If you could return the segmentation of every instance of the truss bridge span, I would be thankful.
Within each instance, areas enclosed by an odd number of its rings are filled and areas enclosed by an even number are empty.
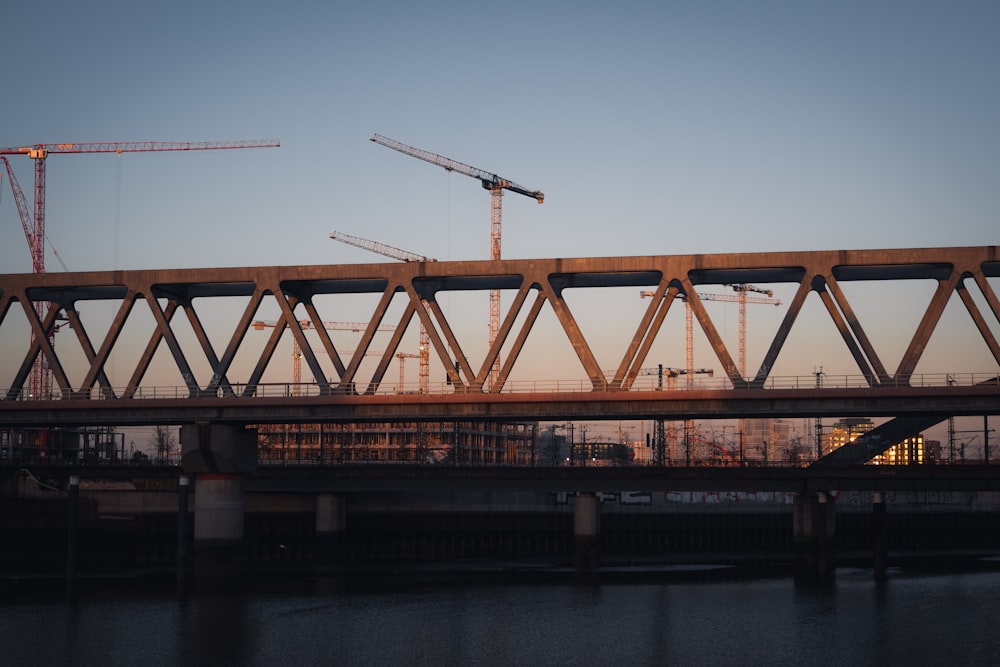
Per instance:
[[[467,419],[683,419],[700,417],[997,414],[999,409],[1000,307],[994,282],[1000,275],[998,246],[975,247],[445,262],[422,262],[0,275],[1,426],[216,422],[242,423]],[[766,285],[786,295],[771,330],[756,338],[764,352],[755,371],[742,373],[707,294],[749,284]],[[794,380],[774,372],[783,363],[789,339],[819,320],[831,331],[849,367],[838,369],[845,382],[812,380],[804,368]],[[975,333],[985,364],[953,372],[924,373],[919,365],[947,310]],[[710,356],[714,377],[678,379],[662,362],[662,349],[683,349],[683,337],[670,333],[670,313],[688,309]],[[907,323],[892,323],[899,349],[870,333],[886,327],[879,314],[859,307],[866,297],[855,285],[920,285],[925,292],[912,302]],[[410,386],[389,377],[420,325],[426,330],[433,383]],[[492,290],[501,290],[507,303],[495,341],[489,346],[472,299],[482,295],[483,313]],[[279,350],[293,340],[304,367],[302,383],[287,383]],[[25,383],[38,358],[53,377],[51,395],[31,396]],[[323,323],[344,318],[360,322],[353,340],[338,339]],[[543,388],[567,372],[574,390]],[[254,322],[269,320],[269,334],[254,333]],[[823,365],[825,346],[808,363]],[[659,363],[658,378],[644,372]]]

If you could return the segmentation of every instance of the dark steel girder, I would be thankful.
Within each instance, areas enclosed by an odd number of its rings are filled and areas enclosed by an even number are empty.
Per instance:
[[[363,466],[337,465],[320,469],[305,467],[262,467],[245,479],[246,491],[251,492],[347,493],[356,492],[433,492],[441,489],[554,492],[612,492],[629,491],[652,492],[775,492],[800,493],[861,491],[912,492],[1000,491],[1000,466],[866,466],[844,469],[737,467],[661,467],[639,466],[605,467],[506,467],[398,466],[391,465]]]
[[[0,414],[5,426],[73,425],[77,426],[217,422],[242,424],[339,422],[344,423],[402,421],[478,421],[702,419],[824,417],[861,416],[873,417],[904,416],[942,420],[950,416],[1000,415],[1000,383],[979,386],[914,388],[902,387],[802,390],[745,389],[739,390],[681,390],[657,392],[621,392],[615,391],[495,395],[472,392],[446,395],[345,395],[268,397],[172,398],[145,399],[24,401],[8,402]]]
[[[336,464],[320,466],[259,466],[255,472],[244,475],[243,482],[246,493],[377,493],[438,492],[442,489],[479,491],[566,492],[768,492],[797,493],[871,491],[917,493],[1000,491],[1000,465],[932,466],[863,466],[847,468],[817,469],[813,467],[662,467],[640,466],[601,467],[458,466]],[[52,466],[31,467],[35,475],[65,485],[70,475],[93,480],[136,479],[136,466]],[[176,467],[148,466],[140,473],[142,477],[152,479],[175,479],[182,471]]]

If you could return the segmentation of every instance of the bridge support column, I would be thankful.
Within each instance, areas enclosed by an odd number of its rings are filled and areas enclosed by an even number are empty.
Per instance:
[[[177,533],[176,579],[178,585],[186,584],[190,563],[189,525],[190,527],[189,504],[190,478],[185,475],[181,475],[178,480],[178,510]]]
[[[886,506],[883,492],[876,491],[873,495],[872,537],[873,541],[873,566],[875,581],[884,582],[887,577],[887,554],[886,531]]]
[[[319,494],[316,499],[316,559],[323,561],[337,560],[343,552],[346,528],[346,498],[332,494]]]
[[[793,511],[793,533],[795,553],[794,570],[795,580],[800,583],[826,583],[832,581],[834,569],[834,556],[833,552],[835,528],[835,515],[834,504],[828,494],[822,491],[814,494],[801,494],[795,500]]]
[[[242,571],[245,559],[243,537],[244,489],[242,475],[225,473],[199,473],[196,480],[194,540],[194,575],[200,577],[217,577],[239,575]]]
[[[599,524],[599,506],[596,494],[592,493],[581,493],[576,496],[574,502],[574,522],[573,555],[575,568],[584,570],[597,568],[599,559],[598,546]]]
[[[79,529],[80,477],[72,474],[69,479],[68,490],[67,539],[67,557],[66,580],[67,593],[71,596],[75,593],[79,550]]]
[[[245,559],[243,536],[244,516],[244,496],[243,475],[256,469],[257,434],[255,430],[224,424],[199,423],[181,426],[182,465],[186,473],[195,473],[193,573],[197,577],[223,577],[241,575]]]

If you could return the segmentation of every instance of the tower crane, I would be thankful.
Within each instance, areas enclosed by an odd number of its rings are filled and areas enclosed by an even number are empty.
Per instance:
[[[293,336],[293,351],[292,355],[293,361],[293,390],[297,393],[301,380],[301,361],[302,355],[300,346],[297,338]],[[345,330],[357,332],[364,332],[368,325],[361,322],[322,322],[323,328],[330,330]],[[256,330],[260,331],[266,328],[274,328],[280,324],[276,321],[268,321],[256,320],[250,325]],[[311,320],[300,320],[299,324],[302,329],[307,330],[314,327]],[[387,325],[380,325],[377,330],[382,331],[393,331],[394,327]]]
[[[330,234],[330,238],[345,244],[361,248],[371,252],[406,262],[434,262],[438,260],[404,250],[385,244],[340,232],[335,231]],[[429,357],[430,339],[422,320],[419,325],[419,391],[424,394],[429,393]],[[429,308],[427,301],[421,300],[425,309]],[[403,357],[400,356],[401,376],[402,372]]]
[[[739,369],[741,377],[746,379],[747,375],[746,362],[746,306],[748,302],[769,304],[780,305],[780,301],[772,298],[773,294],[772,290],[761,288],[743,283],[726,284],[736,292],[736,299],[739,305]],[[747,297],[748,291],[766,295],[766,298],[760,297]]]
[[[779,306],[782,301],[772,298],[774,292],[750,285],[740,283],[736,284],[726,284],[735,290],[737,294],[702,293],[698,292],[697,297],[704,301],[737,302],[739,306],[738,325],[739,332],[738,355],[739,372],[742,378],[746,379],[746,307],[747,303],[772,305]],[[692,387],[693,355],[693,321],[691,308],[684,294],[679,294],[685,305],[686,345],[686,356],[688,388]],[[693,420],[685,420],[685,432],[689,433],[693,428]],[[740,419],[740,436],[746,432],[746,419]],[[655,291],[643,291],[639,294],[642,298],[655,296]],[[748,296],[747,292],[765,293],[765,297]]]
[[[772,290],[764,290],[750,285],[740,284],[726,286],[732,286],[738,294],[697,293],[698,298],[704,301],[737,302],[739,306],[738,326],[739,332],[738,362],[741,377],[746,378],[746,307],[748,303],[780,306],[782,302],[778,299],[772,298],[773,294]],[[686,350],[688,374],[693,367],[693,324],[691,308],[683,294],[679,294],[678,298],[684,299],[685,307],[686,339]],[[655,291],[643,291],[639,294],[642,298],[655,296]],[[768,295],[765,297],[746,296],[749,291]],[[690,385],[690,376],[688,380]]]
[[[399,382],[400,392],[404,392],[405,382],[405,360],[408,358],[412,358],[423,359],[421,354],[406,353],[404,352],[399,352],[395,355],[399,361],[400,378]],[[424,390],[420,393],[426,393]]]
[[[640,369],[636,375],[643,376],[647,376],[654,375],[659,377],[658,389],[663,389],[662,381],[664,377],[668,379],[668,383],[681,375],[689,375],[702,374],[710,376],[714,376],[714,371],[711,369],[680,369],[658,365],[660,366]]]
[[[480,180],[482,187],[491,192],[490,255],[491,260],[501,260],[502,208],[502,198],[504,189],[535,199],[540,205],[544,200],[544,194],[540,191],[532,191],[500,176],[424,150],[418,149],[380,135],[376,134],[371,137],[371,141],[443,168],[449,172],[453,171]],[[489,332],[489,346],[491,349],[499,332],[500,308],[500,291],[494,288],[490,293]],[[494,385],[500,371],[500,358],[498,354],[490,373],[490,386]]]
[[[330,238],[341,242],[350,245],[405,262],[436,262],[436,259],[427,257],[397,248],[389,245],[336,231],[330,233]]]
[[[780,301],[772,298],[774,292],[744,283],[732,283],[727,285],[735,291],[736,295],[712,295],[717,300],[736,300],[739,306],[738,326],[739,346],[739,359],[738,363],[740,376],[745,380],[747,379],[746,359],[746,307],[748,303],[755,303],[780,305]],[[740,418],[739,425],[741,442],[747,432],[747,418]],[[752,297],[747,295],[748,291],[765,295],[764,297]],[[765,464],[767,455],[765,450]]]
[[[15,200],[31,253],[33,273],[45,273],[45,176],[47,157],[52,154],[113,153],[119,155],[126,152],[190,151],[274,147],[280,146],[279,140],[240,140],[236,141],[197,142],[98,142],[76,143],[41,143],[28,146],[0,148],[0,154],[10,178]],[[12,169],[4,155],[26,155],[34,161],[34,208],[30,208],[18,185]],[[36,397],[47,396],[51,393],[52,377],[43,354],[38,354],[32,367],[29,384],[31,394]],[[44,322],[49,305],[39,302],[34,305],[40,320]],[[35,336],[33,331],[32,342],[34,348]]]

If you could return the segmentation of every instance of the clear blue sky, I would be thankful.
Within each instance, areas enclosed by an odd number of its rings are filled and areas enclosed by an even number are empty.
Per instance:
[[[993,2],[752,2],[578,3],[368,2],[90,2],[14,0],[0,12],[4,30],[4,101],[0,117],[0,146],[47,142],[280,138],[283,148],[213,153],[52,157],[48,165],[48,234],[70,270],[367,261],[367,254],[326,240],[329,229],[351,231],[441,259],[488,258],[488,198],[476,183],[368,142],[374,132],[492,171],[547,194],[544,206],[513,194],[505,198],[504,257],[534,257],[995,244],[1000,202],[1000,4]],[[5,177],[0,223],[0,269],[29,272],[30,262]],[[31,183],[30,160],[14,161],[23,188]]]
[[[282,148],[198,153],[52,156],[48,162],[47,235],[70,270],[280,265],[380,261],[326,238],[335,228],[441,259],[483,259],[489,257],[489,197],[475,182],[369,142],[376,132],[502,175],[547,195],[543,205],[510,193],[504,199],[503,255],[512,258],[948,246],[997,244],[1000,203],[1000,2],[727,1],[582,3],[510,2],[175,2],[12,0],[0,12],[4,33],[4,96],[0,116],[0,145],[89,141],[281,139]],[[5,176],[0,207],[0,272],[29,272],[30,260]],[[30,191],[31,161],[13,158],[21,185]],[[62,270],[50,252],[48,270]]]

